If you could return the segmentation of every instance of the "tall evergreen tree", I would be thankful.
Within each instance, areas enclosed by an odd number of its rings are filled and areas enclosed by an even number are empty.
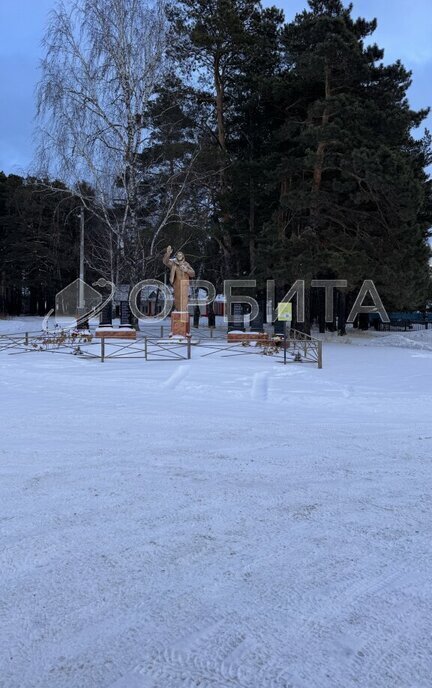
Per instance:
[[[352,289],[364,278],[374,278],[389,306],[396,303],[414,306],[424,300],[427,266],[426,230],[431,221],[430,204],[431,188],[423,170],[429,159],[429,141],[415,141],[411,130],[420,125],[428,111],[415,112],[410,109],[406,95],[411,76],[399,62],[386,66],[382,64],[383,52],[375,45],[365,45],[364,41],[376,29],[376,21],[351,18],[352,4],[345,8],[340,0],[309,0],[310,9],[299,14],[285,29],[283,38],[286,68],[277,96],[286,112],[285,120],[273,144],[282,151],[275,178],[280,194],[280,205],[264,235],[268,261],[273,264],[280,279],[286,276],[287,264],[291,278],[336,277],[349,280]],[[399,256],[411,256],[411,264],[418,266],[407,281]],[[397,236],[398,252],[392,251]]]
[[[258,200],[261,195],[256,187],[259,171],[257,163],[270,123],[266,116],[262,90],[278,67],[278,28],[282,21],[282,12],[273,8],[263,10],[258,0],[182,0],[172,6],[170,13],[173,29],[172,49],[203,108],[207,112],[208,144],[212,150],[208,159],[214,170],[212,190],[213,218],[212,234],[223,252],[225,277],[247,273],[255,270],[256,234]]]

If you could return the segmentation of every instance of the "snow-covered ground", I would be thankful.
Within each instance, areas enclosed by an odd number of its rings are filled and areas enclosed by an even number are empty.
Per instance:
[[[430,688],[432,671],[432,501],[432,333],[428,331],[399,346],[386,335],[350,336],[352,347],[346,338],[324,343],[324,370],[305,364],[282,365],[267,357],[199,358],[194,352],[192,361],[111,360],[104,362],[45,352],[16,355],[1,353],[0,525],[1,529],[0,684],[1,688]],[[39,329],[36,319],[0,321],[4,333]]]

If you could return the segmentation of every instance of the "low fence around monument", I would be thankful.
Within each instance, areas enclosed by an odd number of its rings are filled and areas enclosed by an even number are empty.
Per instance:
[[[215,357],[224,358],[251,355],[269,356],[280,362],[314,363],[322,369],[322,341],[293,329],[288,332],[286,340],[280,335],[270,336],[260,340],[228,342],[226,333],[215,329],[191,328],[191,334],[183,341],[163,339],[163,330],[148,332],[144,334],[138,333],[137,339],[96,338],[94,334],[64,331],[45,333],[23,333],[0,336],[0,350],[15,355],[36,352],[47,352],[59,354],[71,354],[89,359],[96,359],[102,362],[114,359],[143,359],[147,361],[173,361]]]
[[[32,338],[41,336],[41,331],[36,331],[34,332],[15,333],[7,334],[0,334],[0,352],[8,349],[12,349],[18,346],[23,345],[27,346]]]
[[[22,354],[34,352],[67,353],[79,354],[80,345],[86,344],[88,346],[97,344],[93,341],[93,335],[89,333],[78,335],[62,330],[61,331],[45,332],[34,332],[16,333],[8,335],[4,334],[0,335],[0,352],[7,351],[11,354]]]
[[[191,341],[190,337],[186,342],[170,342],[155,338],[144,336],[135,340],[124,342],[117,342],[111,339],[100,339],[100,358],[101,362],[111,359],[119,358],[130,359],[143,359],[147,361],[152,361],[156,360],[160,361],[187,360],[191,358]],[[82,355],[86,356],[87,352],[83,350]]]
[[[287,363],[292,362],[316,364],[318,368],[322,368],[323,361],[322,354],[322,341],[296,330],[292,329],[287,333],[286,341],[282,335],[270,336],[266,339],[248,342],[229,342],[225,339],[201,340],[199,345],[200,357],[204,358],[213,356],[218,353],[221,358],[243,355],[263,355],[271,357],[280,362]],[[201,353],[204,349],[205,353]]]

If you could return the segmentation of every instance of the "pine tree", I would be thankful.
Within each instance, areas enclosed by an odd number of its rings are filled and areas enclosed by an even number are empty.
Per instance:
[[[209,151],[208,160],[214,171],[211,193],[212,201],[212,235],[223,253],[225,278],[254,272],[256,246],[257,206],[262,195],[257,187],[257,181],[260,177],[259,158],[266,136],[264,129],[269,130],[262,94],[266,79],[270,79],[277,68],[278,28],[282,21],[282,12],[273,8],[263,10],[258,0],[180,0],[172,9],[170,15],[173,28],[172,52],[177,57],[206,116],[201,119],[207,122],[207,134],[204,138]]]
[[[285,112],[285,120],[273,144],[282,150],[274,181],[280,191],[280,205],[264,235],[268,261],[274,264],[280,280],[288,270],[290,279],[320,277],[348,279],[351,288],[356,288],[364,278],[375,279],[390,304],[412,306],[424,300],[427,268],[426,229],[432,219],[430,212],[430,185],[423,170],[429,159],[429,141],[414,141],[411,131],[423,121],[427,111],[414,112],[410,109],[406,94],[411,76],[399,62],[388,66],[382,65],[383,52],[375,45],[365,46],[364,40],[376,29],[376,22],[351,18],[352,5],[346,7],[338,0],[309,0],[310,9],[300,14],[284,29],[286,71],[278,95]],[[412,279],[404,280],[403,257],[409,258],[413,268]]]

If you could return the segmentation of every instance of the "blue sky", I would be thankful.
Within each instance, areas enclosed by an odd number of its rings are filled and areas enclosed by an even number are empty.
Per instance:
[[[41,55],[41,41],[49,10],[55,5],[55,0],[0,0],[0,92],[2,96],[0,111],[0,170],[25,174],[31,163],[34,151],[32,137],[34,125],[34,90],[38,75],[38,66]],[[416,108],[432,105],[432,89],[430,85],[432,74],[432,0],[354,0],[354,13],[368,18],[377,17],[378,27],[374,40],[385,49],[385,61],[391,61],[400,58],[405,65],[413,71],[413,85],[410,91],[411,105]],[[274,0],[264,4],[274,4],[284,9],[288,19],[306,6],[306,0]],[[432,115],[427,124],[432,130]]]

